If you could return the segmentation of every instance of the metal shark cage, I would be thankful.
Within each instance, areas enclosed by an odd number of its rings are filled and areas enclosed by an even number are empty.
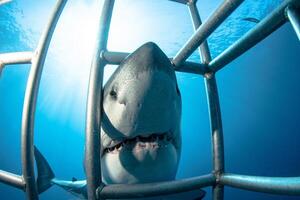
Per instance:
[[[102,108],[102,88],[104,68],[106,64],[120,64],[129,53],[113,52],[107,50],[107,43],[110,24],[113,11],[114,0],[104,0],[101,16],[99,20],[99,27],[97,41],[98,46],[95,50],[90,73],[87,108],[85,154],[85,161],[88,196],[89,200],[111,199],[138,198],[178,193],[197,189],[209,186],[213,187],[213,200],[220,200],[224,199],[224,185],[242,189],[275,194],[300,195],[300,177],[269,177],[253,176],[225,173],[223,134],[219,99],[215,74],[229,63],[265,38],[289,20],[300,41],[300,0],[284,0],[281,5],[277,8],[237,41],[218,56],[212,60],[206,40],[211,34],[244,0],[224,0],[212,15],[202,24],[196,5],[196,0],[170,0],[175,2],[187,5],[194,25],[195,32],[179,51],[174,58],[170,58],[175,70],[202,75],[205,81],[209,110],[213,155],[213,169],[211,173],[206,175],[174,181],[140,184],[105,185],[101,180],[100,147],[100,132]],[[0,72],[6,65],[15,64],[31,64],[26,90],[23,108],[21,138],[22,171],[22,175],[15,174],[0,170],[0,182],[4,183],[24,191],[28,200],[39,200],[34,169],[34,118],[39,85],[48,48],[57,22],[67,0],[59,0],[34,52],[17,52],[0,54]],[[201,63],[186,62],[186,59],[199,47]]]

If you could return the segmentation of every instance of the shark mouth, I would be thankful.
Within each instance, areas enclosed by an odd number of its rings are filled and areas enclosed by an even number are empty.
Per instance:
[[[124,140],[118,141],[112,141],[111,145],[103,149],[103,154],[108,153],[117,153],[123,149],[130,150],[132,150],[137,144],[139,148],[148,148],[150,147],[155,148],[159,148],[167,146],[169,143],[173,142],[173,138],[171,133],[169,132],[165,132],[161,133],[155,133],[145,136],[147,135],[139,135],[133,138],[124,138]]]

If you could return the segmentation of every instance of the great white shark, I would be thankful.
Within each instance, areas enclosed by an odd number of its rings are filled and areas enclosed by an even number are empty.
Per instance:
[[[156,44],[149,42],[140,47],[126,58],[116,70],[105,85],[103,93],[103,110],[101,130],[101,158],[102,180],[105,184],[123,184],[144,183],[174,180],[177,172],[181,151],[181,132],[180,128],[181,116],[181,97],[176,78],[175,72],[171,63],[168,58]],[[39,193],[43,192],[54,184],[59,186],[74,194],[78,195],[85,200],[87,196],[85,180],[79,181],[75,179],[71,181],[65,181],[55,178],[54,174],[46,160],[39,151],[35,148],[35,155],[38,171],[38,175],[37,184]],[[193,199],[200,199],[205,193],[199,189]],[[172,195],[168,197],[154,198],[155,199],[176,199]],[[188,199],[183,196],[178,199]]]

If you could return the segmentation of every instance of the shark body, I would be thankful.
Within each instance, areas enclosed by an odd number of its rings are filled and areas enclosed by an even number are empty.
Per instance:
[[[178,87],[174,70],[168,58],[155,43],[150,42],[143,45],[125,59],[110,78],[104,87],[103,98],[103,111],[101,131],[101,158],[102,180],[105,184],[125,184],[144,183],[174,180],[177,172],[181,149],[181,134],[180,130],[181,112],[181,96]],[[65,181],[56,179],[49,165],[40,152],[36,148],[35,153],[38,171],[38,190],[40,193],[46,190],[53,184],[57,185],[78,196],[83,199],[87,199],[86,184],[85,180],[79,181],[75,180],[71,181]],[[198,190],[195,194],[188,193],[192,198],[179,197],[179,199],[201,199],[205,194],[202,190]],[[164,196],[166,197],[144,198],[149,200],[156,199],[176,199],[174,195]]]

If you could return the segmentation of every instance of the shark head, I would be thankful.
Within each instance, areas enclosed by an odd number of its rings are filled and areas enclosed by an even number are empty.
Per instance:
[[[150,42],[143,45],[125,59],[110,78],[104,87],[103,98],[103,112],[101,132],[101,164],[103,181],[108,184],[121,183],[142,183],[158,181],[165,181],[174,179],[177,171],[181,149],[181,134],[180,130],[181,110],[181,96],[178,88],[174,70],[168,58],[156,44]]]

